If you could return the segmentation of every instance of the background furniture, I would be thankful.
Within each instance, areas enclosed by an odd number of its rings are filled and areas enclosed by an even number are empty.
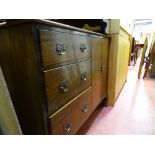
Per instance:
[[[151,67],[152,72],[151,70],[152,73],[155,72],[155,66],[154,62],[155,58],[155,34],[152,40],[152,42],[149,52],[147,59],[146,57],[145,71],[143,77],[143,79],[146,78],[147,74],[149,70],[150,65],[152,64],[152,69]]]
[[[24,134],[75,134],[81,126],[87,119],[104,97],[107,97],[107,79],[108,61],[109,37],[96,33],[66,25],[46,20],[15,20],[0,27],[0,61],[10,93],[22,130]]]
[[[140,77],[141,73],[143,64],[144,64],[145,55],[148,45],[148,41],[146,37],[144,44],[144,47],[143,48],[140,62],[139,66],[138,75],[138,80]]]
[[[119,27],[119,31],[117,32],[116,30],[114,34],[111,34],[111,41],[109,53],[109,63],[108,82],[108,104],[112,106],[113,106],[116,100],[124,85],[127,79],[128,69],[128,63],[130,51],[131,45],[130,37],[131,39],[131,37],[129,33],[121,27],[120,26],[116,26],[117,28]]]

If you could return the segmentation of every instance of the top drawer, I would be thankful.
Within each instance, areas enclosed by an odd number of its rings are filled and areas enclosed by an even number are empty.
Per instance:
[[[89,37],[85,36],[82,36],[74,35],[66,33],[58,32],[43,30],[39,30],[40,37],[41,51],[43,62],[43,66],[45,66],[52,65],[74,60],[83,58],[87,58],[91,56],[90,49],[90,44]]]
[[[90,37],[87,36],[73,35],[72,36],[73,47],[75,59],[86,58],[91,57],[91,52]]]

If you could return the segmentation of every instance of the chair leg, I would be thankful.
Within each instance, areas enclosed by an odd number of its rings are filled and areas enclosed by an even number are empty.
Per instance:
[[[143,76],[143,80],[147,75],[151,62],[152,62],[152,57],[150,57],[146,64],[145,69],[144,75]]]

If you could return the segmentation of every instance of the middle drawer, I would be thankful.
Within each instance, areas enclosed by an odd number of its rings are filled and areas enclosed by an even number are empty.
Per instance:
[[[56,111],[75,97],[80,93],[86,89],[91,85],[91,63],[90,58],[89,60],[80,62],[78,63],[72,64],[65,66],[49,70],[45,71],[44,70],[45,82],[46,90],[48,106],[48,114],[54,113]]]

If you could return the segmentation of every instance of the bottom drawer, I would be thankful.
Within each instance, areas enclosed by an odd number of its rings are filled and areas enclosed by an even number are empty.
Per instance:
[[[76,133],[81,126],[86,120],[90,114],[91,112],[91,87],[84,91],[84,92],[74,99],[69,103],[63,107],[55,113],[49,117],[51,124],[51,134],[57,135],[74,134]]]

